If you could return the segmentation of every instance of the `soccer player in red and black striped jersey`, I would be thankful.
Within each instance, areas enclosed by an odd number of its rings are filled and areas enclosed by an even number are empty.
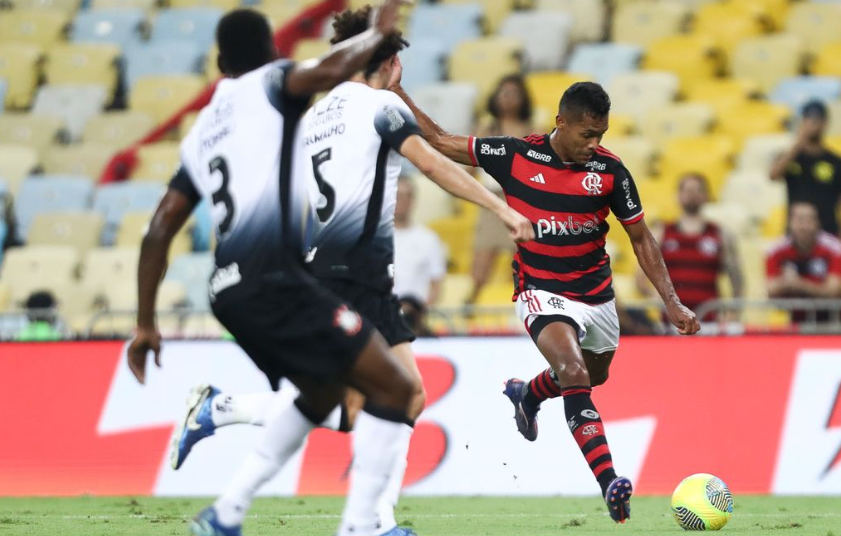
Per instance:
[[[605,382],[618,341],[619,331],[608,255],[604,248],[608,225],[605,220],[611,209],[629,234],[641,266],[663,299],[670,319],[681,333],[692,334],[700,329],[694,314],[680,303],[666,270],[659,247],[645,223],[643,210],[634,181],[620,159],[599,145],[608,125],[610,99],[602,87],[594,83],[576,83],[562,97],[553,133],[521,139],[509,137],[474,138],[447,133],[416,106],[400,86],[396,75],[391,86],[411,107],[427,140],[443,154],[462,164],[481,167],[502,185],[509,205],[530,219],[535,227],[536,240],[520,244],[514,258],[514,298],[520,318],[551,367],[529,383],[514,379],[507,381],[505,393],[514,404],[518,429],[528,439],[535,440],[537,432],[535,415],[543,399],[564,396],[567,423],[601,487],[612,519],[623,523],[630,515],[631,480],[616,475],[601,418],[591,398],[591,387]]]

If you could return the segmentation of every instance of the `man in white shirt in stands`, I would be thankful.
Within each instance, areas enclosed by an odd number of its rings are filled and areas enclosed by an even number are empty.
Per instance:
[[[395,263],[394,294],[401,298],[409,296],[414,297],[427,306],[435,305],[440,295],[443,280],[446,273],[446,256],[445,249],[437,235],[430,229],[422,225],[412,223],[411,219],[414,197],[414,187],[410,178],[404,176],[399,179],[394,219],[395,229]]]

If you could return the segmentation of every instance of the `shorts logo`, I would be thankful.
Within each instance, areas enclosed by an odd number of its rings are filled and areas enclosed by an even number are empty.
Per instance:
[[[562,300],[560,298],[556,297],[551,297],[547,302],[549,305],[556,309],[564,309],[564,304]]]
[[[534,159],[546,162],[551,162],[551,156],[531,150],[527,151],[527,156]]]
[[[595,411],[590,409],[586,409],[581,412],[581,416],[582,416],[589,419],[597,419],[601,416]]]
[[[599,429],[597,425],[586,425],[582,430],[582,435],[589,436],[596,435],[599,433]]]
[[[335,311],[334,318],[334,326],[335,326],[343,330],[347,336],[352,337],[360,332],[362,325],[362,320],[358,313],[349,309],[347,305],[342,305]]]
[[[582,181],[582,185],[586,190],[589,195],[593,196],[602,194],[602,178],[599,174],[590,172],[586,174]]]
[[[480,153],[484,155],[499,156],[506,156],[506,151],[505,147],[493,148],[488,144],[482,143],[480,149]]]

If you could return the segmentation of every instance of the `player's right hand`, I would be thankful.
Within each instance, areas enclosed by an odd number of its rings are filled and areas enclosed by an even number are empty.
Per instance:
[[[377,10],[374,16],[373,26],[384,35],[388,35],[392,33],[396,30],[399,19],[399,11],[401,6],[410,3],[405,0],[386,0],[381,7]]]
[[[667,304],[667,315],[670,321],[677,329],[679,334],[686,335],[692,335],[700,331],[700,325],[694,312],[678,302]]]
[[[138,327],[136,335],[134,339],[130,344],[127,353],[128,366],[140,384],[145,384],[145,372],[147,356],[150,350],[154,353],[156,366],[161,367],[160,353],[161,345],[161,334],[154,328],[146,328]]]
[[[507,209],[501,217],[505,225],[509,228],[511,238],[517,243],[527,242],[535,239],[535,233],[532,223],[524,216],[508,206]]]

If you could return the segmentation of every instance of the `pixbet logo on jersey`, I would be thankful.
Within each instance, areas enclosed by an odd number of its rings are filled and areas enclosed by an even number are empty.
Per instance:
[[[583,222],[575,221],[572,216],[568,216],[565,220],[558,220],[553,216],[549,219],[539,219],[537,222],[537,234],[539,239],[546,235],[560,236],[577,235],[584,233],[590,234],[599,230],[600,221],[597,217]]]

